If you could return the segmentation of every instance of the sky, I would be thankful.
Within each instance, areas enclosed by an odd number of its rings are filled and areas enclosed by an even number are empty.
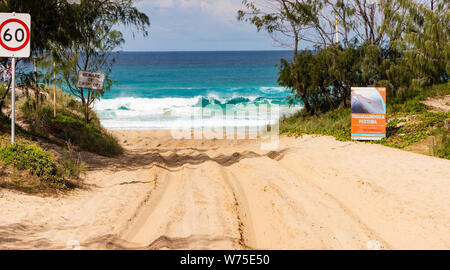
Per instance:
[[[118,27],[123,32],[126,42],[121,49],[125,51],[210,51],[233,50],[279,50],[288,49],[279,46],[264,32],[257,32],[256,28],[248,23],[236,20],[237,12],[241,7],[242,0],[138,0],[136,5],[140,11],[145,13],[149,16],[151,23],[149,30],[149,36],[145,38],[138,34],[134,38],[132,29]]]

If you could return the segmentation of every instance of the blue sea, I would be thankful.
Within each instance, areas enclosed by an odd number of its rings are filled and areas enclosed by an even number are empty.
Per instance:
[[[290,107],[285,100],[290,91],[277,85],[278,70],[276,66],[281,58],[292,58],[292,52],[286,51],[243,51],[241,52],[121,52],[112,70],[111,78],[117,82],[94,106],[103,126],[110,129],[161,129],[188,128],[204,126],[260,126],[277,121],[280,116],[292,114],[300,109],[300,105]],[[252,112],[262,104],[280,106],[280,115],[272,115],[268,116],[260,111]],[[224,120],[223,113],[226,107],[226,115],[231,113],[235,116]]]

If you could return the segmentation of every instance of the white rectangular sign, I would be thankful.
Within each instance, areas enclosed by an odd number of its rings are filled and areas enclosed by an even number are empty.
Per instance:
[[[21,13],[0,13],[0,57],[17,57],[26,58],[30,56],[31,27],[31,17],[29,14]]]
[[[99,90],[103,90],[104,87],[105,75],[104,73],[94,72],[83,71],[79,71],[78,74],[78,78],[76,87],[79,88],[86,89]]]

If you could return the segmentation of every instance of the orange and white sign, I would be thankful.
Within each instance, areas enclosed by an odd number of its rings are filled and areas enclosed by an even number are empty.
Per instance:
[[[356,87],[351,89],[351,99],[352,113],[351,117],[352,125],[352,140],[380,140],[386,137],[386,88],[370,87],[358,88]]]

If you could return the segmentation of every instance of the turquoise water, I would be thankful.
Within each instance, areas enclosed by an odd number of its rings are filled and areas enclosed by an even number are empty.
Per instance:
[[[95,104],[94,108],[99,115],[102,123],[106,128],[115,129],[157,129],[186,128],[202,126],[260,126],[277,120],[279,115],[268,115],[258,109],[261,105],[270,106],[280,106],[280,114],[289,114],[297,111],[300,107],[289,107],[286,101],[289,90],[278,86],[276,82],[278,74],[277,65],[280,58],[291,58],[291,52],[285,51],[272,51],[260,52],[122,52],[113,68],[111,78],[120,83],[106,93],[102,99]],[[235,115],[232,117],[224,117],[231,114]]]

